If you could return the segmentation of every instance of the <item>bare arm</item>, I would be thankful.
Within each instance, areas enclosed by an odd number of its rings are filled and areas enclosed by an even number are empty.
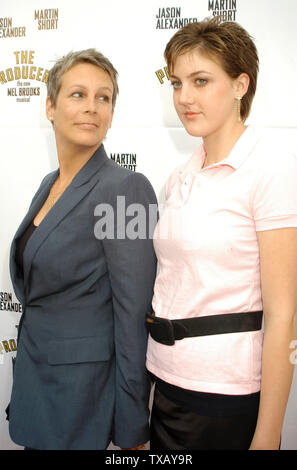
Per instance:
[[[257,232],[260,254],[261,280],[264,317],[264,337],[262,363],[262,373],[260,403],[257,425],[250,449],[278,449],[279,447],[282,427],[292,380],[294,366],[290,361],[290,343],[297,338],[297,228],[285,228],[273,230]]]

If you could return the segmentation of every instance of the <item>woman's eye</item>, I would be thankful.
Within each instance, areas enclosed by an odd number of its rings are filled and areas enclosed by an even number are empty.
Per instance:
[[[73,97],[78,98],[82,97],[82,93],[78,92],[74,92],[72,95]]]
[[[177,81],[172,81],[171,84],[174,89],[180,88],[182,86],[181,82]]]
[[[106,95],[103,95],[99,97],[99,100],[102,101],[108,102],[110,101],[110,97]]]
[[[207,80],[205,79],[200,78],[196,80],[196,83],[200,86],[205,86],[207,84]]]

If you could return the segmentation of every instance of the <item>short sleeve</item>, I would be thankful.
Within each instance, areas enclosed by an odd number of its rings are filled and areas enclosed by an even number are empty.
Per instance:
[[[266,159],[266,164],[265,168],[258,172],[257,178],[251,196],[251,203],[256,227],[256,231],[260,231],[276,229],[280,228],[297,227],[297,157],[292,153],[286,152],[283,154],[275,154]]]

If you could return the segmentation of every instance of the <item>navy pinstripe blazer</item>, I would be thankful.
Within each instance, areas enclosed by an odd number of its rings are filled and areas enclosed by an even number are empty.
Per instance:
[[[117,229],[116,201],[119,195],[125,196],[126,205],[140,203],[148,210],[149,204],[156,204],[155,192],[145,176],[122,168],[109,159],[102,145],[80,171],[28,240],[24,253],[24,277],[19,275],[15,260],[16,242],[44,203],[59,170],[46,175],[34,197],[28,212],[16,233],[11,247],[10,268],[14,290],[24,309],[20,324],[17,356],[14,369],[13,386],[10,407],[9,430],[12,440],[18,444],[37,449],[105,449],[111,440],[120,447],[132,447],[148,440],[148,402],[150,383],[145,367],[147,336],[145,325],[145,313],[150,310],[156,267],[156,260],[151,239],[99,239],[94,236],[94,209],[99,203],[110,204],[115,210],[115,234]]]

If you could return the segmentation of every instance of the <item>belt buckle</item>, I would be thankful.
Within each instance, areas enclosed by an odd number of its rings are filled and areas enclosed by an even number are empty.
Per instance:
[[[158,317],[154,316],[156,315],[147,314],[146,321],[147,326],[150,333],[153,339],[158,342],[162,344],[171,346],[174,345],[175,341],[174,328],[171,320]]]

